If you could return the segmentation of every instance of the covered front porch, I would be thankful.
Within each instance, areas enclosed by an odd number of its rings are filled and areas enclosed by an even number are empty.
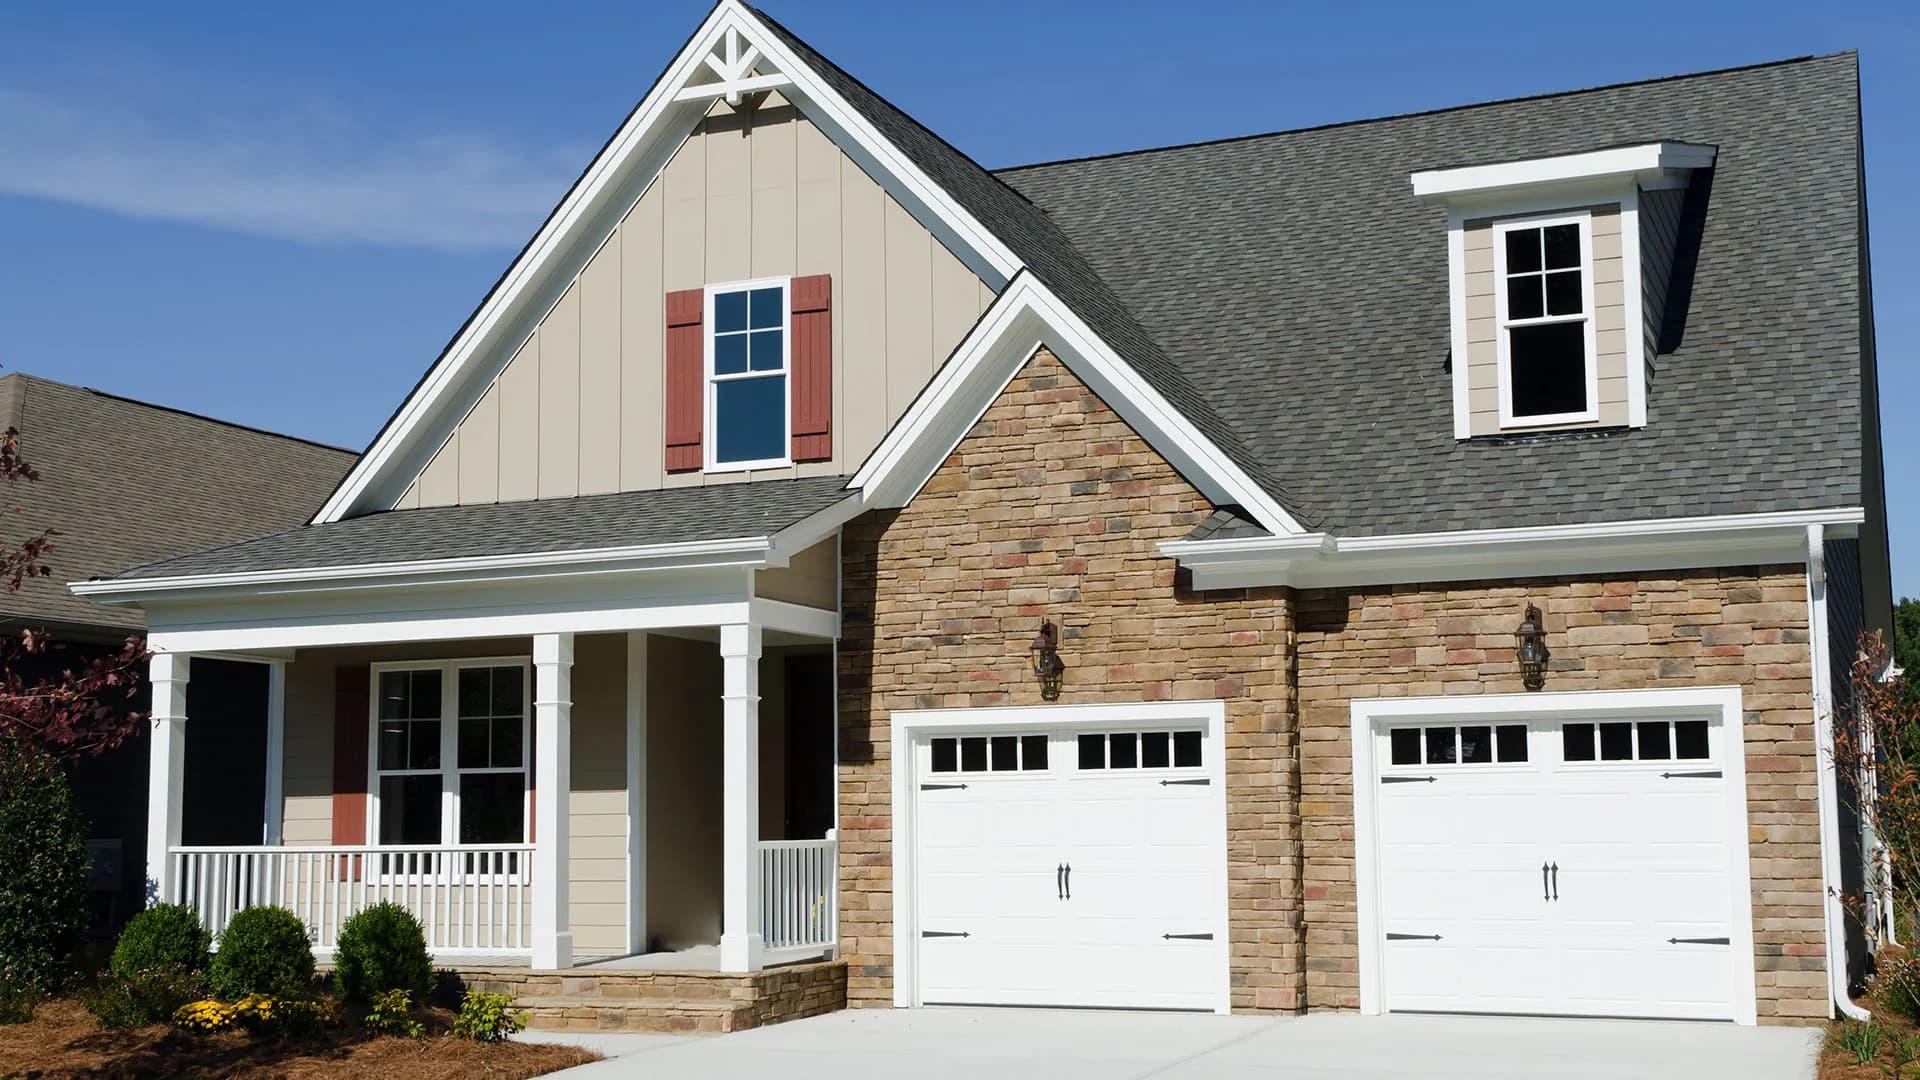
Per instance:
[[[371,613],[322,621],[306,615],[319,597],[261,610],[251,625],[160,628],[155,632],[147,874],[152,897],[193,906],[216,935],[239,908],[267,903],[289,908],[307,924],[324,963],[346,919],[376,902],[401,903],[420,919],[437,963],[458,968],[604,969],[740,973],[832,956],[837,945],[834,744],[835,539],[830,538],[781,567],[703,568],[631,579],[611,595],[583,581],[554,582],[517,616],[500,612],[526,584],[494,585],[481,611]],[[265,664],[269,677],[259,720],[266,730],[265,811],[258,845],[185,844],[182,809],[195,728],[187,703],[197,657]]]

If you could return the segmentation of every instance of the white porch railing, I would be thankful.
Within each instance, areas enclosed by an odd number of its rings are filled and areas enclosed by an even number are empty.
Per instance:
[[[404,906],[421,921],[430,950],[516,951],[530,949],[530,891],[533,845],[398,847],[324,846],[171,847],[173,894],[165,900],[192,905],[208,930],[217,936],[242,907],[266,904],[288,908],[312,929],[316,949],[332,949],[345,920],[360,910],[387,900]]]
[[[827,839],[798,841],[762,841],[759,845],[762,939],[766,950],[832,947],[837,939],[837,841],[831,834]]]

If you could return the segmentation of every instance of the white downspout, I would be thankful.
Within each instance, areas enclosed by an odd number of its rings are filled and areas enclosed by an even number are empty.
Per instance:
[[[1819,757],[1818,804],[1826,957],[1832,1007],[1847,1018],[1865,1021],[1871,1014],[1852,1003],[1848,993],[1844,908],[1840,891],[1841,875],[1839,846],[1837,761],[1834,756],[1831,674],[1828,653],[1827,587],[1824,560],[1824,526],[1816,524],[1807,526],[1807,576],[1809,603],[1809,629],[1816,751]]]

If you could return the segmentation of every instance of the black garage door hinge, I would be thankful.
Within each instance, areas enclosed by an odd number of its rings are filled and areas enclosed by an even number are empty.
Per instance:
[[[1202,786],[1210,785],[1210,778],[1197,778],[1195,779],[1164,779],[1159,782],[1161,786],[1183,785]]]
[[[1382,784],[1425,782],[1429,783],[1436,782],[1436,776],[1424,776],[1420,777],[1408,776],[1387,776],[1380,779]]]
[[[1389,932],[1385,936],[1388,941],[1401,940],[1425,940],[1438,941],[1443,938],[1440,934],[1410,934]]]
[[[1210,932],[1204,933],[1163,933],[1163,940],[1214,940],[1214,934]]]
[[[956,784],[952,783],[923,783],[919,786],[921,790],[941,790],[966,789],[968,785],[961,783]]]
[[[1682,772],[1664,772],[1660,774],[1663,778],[1722,778],[1722,770],[1711,770],[1692,771]]]
[[[1730,945],[1730,939],[1726,937],[1684,938],[1674,937],[1669,939],[1669,944],[1694,944],[1717,945]]]
[[[970,932],[964,932],[938,931],[933,930],[922,930],[920,936],[924,938],[951,938],[955,937],[964,938],[970,937]]]

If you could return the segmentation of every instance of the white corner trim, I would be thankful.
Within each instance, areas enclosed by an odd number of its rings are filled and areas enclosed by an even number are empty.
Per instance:
[[[1450,367],[1455,438],[1464,440],[1472,436],[1470,378],[1470,356],[1471,348],[1465,299],[1467,287],[1464,216],[1450,213],[1448,221],[1447,246],[1450,307],[1449,311]]]
[[[737,37],[787,81],[783,88],[838,145],[911,210],[922,211],[935,234],[994,289],[1003,286],[1023,265],[1008,247],[875,128],[799,58],[740,0],[720,0],[490,293],[313,518],[314,524],[336,521],[400,494],[390,474],[417,466],[445,436],[439,428],[471,404],[467,385],[488,360],[518,347],[518,339],[530,330],[550,278],[562,270],[566,255],[598,231],[609,231],[623,209],[619,195],[639,171],[652,172],[665,165],[664,144],[677,144],[704,113],[713,94],[705,90],[684,101],[680,94],[691,87],[707,87],[724,96],[728,87],[695,83],[713,51]]]
[[[1305,531],[1280,505],[1137,373],[1036,277],[1022,273],[1005,289],[852,479],[850,486],[863,492],[867,506],[903,507],[911,500],[1039,347],[1050,347],[1068,368],[1147,440],[1185,478],[1216,504],[1236,504],[1274,534],[1299,534]]]
[[[893,1004],[899,1008],[916,1007],[918,932],[915,859],[916,739],[934,731],[976,728],[1059,727],[1196,722],[1206,725],[1208,752],[1202,764],[1210,780],[1220,826],[1215,847],[1217,865],[1227,868],[1226,743],[1226,708],[1224,700],[1203,700],[911,710],[894,710],[889,717],[890,753],[891,896],[893,914]],[[1231,926],[1228,884],[1223,874],[1216,907],[1219,964],[1215,1012],[1226,1014],[1231,1008]]]
[[[1676,142],[1658,142],[1579,153],[1490,164],[1417,171],[1410,178],[1414,196],[1424,199],[1447,200],[1542,186],[1608,179],[1657,180],[1669,179],[1680,171],[1711,167],[1717,154],[1716,147]]]
[[[1356,699],[1350,702],[1350,733],[1354,803],[1354,847],[1361,1014],[1378,1015],[1384,1011],[1385,973],[1377,802],[1379,772],[1374,753],[1374,726],[1381,720],[1411,717],[1480,717],[1514,719],[1568,715],[1629,717],[1686,714],[1715,714],[1722,728],[1718,746],[1728,805],[1727,829],[1733,1002],[1735,1023],[1750,1026],[1757,1024],[1757,998],[1753,943],[1751,875],[1741,689],[1735,685],[1722,687],[1498,694],[1411,698]]]
[[[1834,753],[1834,697],[1828,651],[1830,647],[1824,543],[1826,532],[1821,525],[1809,524],[1805,531],[1811,681],[1813,689],[1815,749],[1819,758],[1816,801],[1820,846],[1826,969],[1829,977],[1829,1017],[1838,1012],[1853,1020],[1868,1020],[1868,1012],[1852,1003],[1848,990],[1847,937],[1840,849],[1838,766]]]
[[[1372,585],[1753,564],[1766,562],[1799,563],[1806,559],[1805,528],[1818,524],[1838,536],[1864,522],[1864,511],[1858,507],[1819,510],[1363,537],[1341,537],[1324,534],[1165,542],[1158,549],[1192,571],[1196,589],[1290,585],[1296,587]]]
[[[74,594],[105,603],[131,603],[214,593],[283,593],[327,589],[466,583],[564,575],[681,570],[722,566],[769,566],[775,543],[765,536],[704,541],[458,558],[146,578],[116,578],[72,582],[67,586]]]

